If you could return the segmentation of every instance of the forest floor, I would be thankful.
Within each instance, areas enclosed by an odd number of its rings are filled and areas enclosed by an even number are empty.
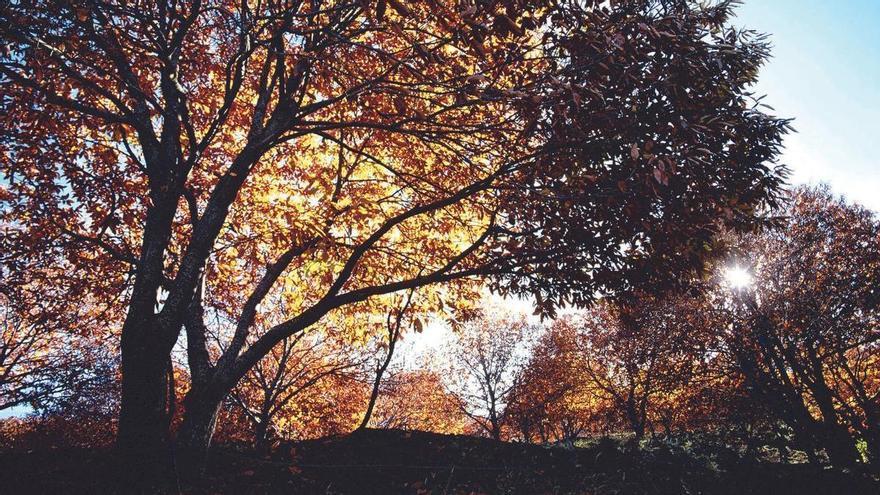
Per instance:
[[[612,441],[600,441],[588,447],[571,449],[498,442],[483,438],[390,430],[368,430],[345,436],[282,445],[272,455],[261,457],[228,447],[213,449],[207,476],[199,487],[183,487],[181,492],[190,494],[243,493],[338,494],[439,494],[705,494],[709,495],[780,494],[879,494],[880,484],[865,477],[810,466],[731,461],[722,470],[716,462],[704,462],[679,450],[665,448],[631,449]],[[0,452],[0,493],[130,493],[112,481],[118,472],[111,451],[58,449],[46,451]],[[169,493],[179,492],[175,486]]]

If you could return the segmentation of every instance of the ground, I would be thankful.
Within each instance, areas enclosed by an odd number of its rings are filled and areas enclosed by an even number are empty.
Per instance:
[[[369,430],[346,436],[281,445],[272,455],[260,457],[246,451],[220,447],[212,451],[208,473],[200,486],[183,486],[179,491],[191,494],[239,493],[352,494],[593,494],[705,494],[709,495],[758,494],[880,494],[880,485],[866,477],[807,466],[734,462],[721,469],[717,462],[705,462],[677,450],[660,448],[644,449],[627,448],[609,440],[583,448],[570,449],[498,442],[483,438],[390,430]],[[118,472],[111,450],[55,450],[35,452],[0,452],[0,493],[130,493],[112,481]],[[173,483],[169,492],[179,492]]]

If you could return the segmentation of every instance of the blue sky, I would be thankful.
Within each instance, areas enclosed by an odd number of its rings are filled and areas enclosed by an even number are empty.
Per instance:
[[[756,92],[767,96],[764,102],[772,106],[777,115],[795,118],[794,126],[798,133],[788,136],[783,161],[792,169],[792,183],[828,182],[836,192],[880,212],[880,0],[745,0],[732,24],[770,34],[774,55],[762,72]]]

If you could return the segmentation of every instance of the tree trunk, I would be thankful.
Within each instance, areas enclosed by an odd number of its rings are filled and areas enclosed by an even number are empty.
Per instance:
[[[393,324],[388,326],[388,349],[384,359],[381,364],[377,367],[375,376],[373,386],[366,411],[359,425],[356,429],[361,430],[365,429],[368,425],[375,407],[380,391],[383,375],[387,370],[393,357],[396,345],[400,332],[401,326],[405,312],[409,306],[413,292],[411,290],[402,309],[398,313]]]
[[[813,380],[810,390],[822,416],[821,426],[824,431],[824,446],[829,459],[834,466],[840,468],[853,468],[860,457],[853,438],[849,433],[848,429],[838,421],[838,412],[835,408],[833,394],[825,379],[824,368],[823,364],[817,355],[817,351],[812,347],[808,349],[811,366],[810,370]]]
[[[117,441],[121,461],[125,463],[123,471],[126,481],[134,483],[139,487],[145,488],[158,486],[163,483],[171,465],[168,441],[168,356],[159,352],[143,338],[124,334],[122,345],[122,392]],[[138,334],[145,335],[145,331]]]
[[[490,410],[489,420],[490,424],[490,434],[493,440],[500,441],[501,439],[501,429],[500,420],[496,412],[493,404]]]
[[[271,420],[266,412],[265,413],[260,415],[259,419],[254,423],[254,446],[256,451],[261,454],[265,454],[269,452],[269,425]]]
[[[373,413],[380,391],[382,377],[390,362],[394,347],[392,342],[386,358],[380,367],[377,369],[373,385],[365,413],[361,421],[356,430],[364,430],[368,425]]]
[[[626,402],[626,415],[630,425],[630,427],[635,436],[636,440],[644,439],[646,427],[645,422],[636,409],[635,405],[631,399]]]
[[[494,393],[490,390],[489,418],[488,418],[490,425],[490,432],[491,438],[497,441],[501,441],[501,435],[500,420],[497,413],[496,409],[496,405]]]
[[[645,437],[646,429],[645,424],[639,421],[632,421],[631,427],[635,436],[636,440],[641,440]]]
[[[177,200],[169,201],[165,195],[151,191],[150,195],[153,205],[148,208],[143,237],[141,255],[121,336],[121,399],[117,443],[123,468],[120,473],[142,491],[149,491],[168,480],[164,475],[170,474],[171,460],[169,442],[169,395],[170,354],[178,335],[160,327],[154,312],[163,271],[164,251],[169,239]]]
[[[833,421],[824,424],[825,434],[825,450],[832,465],[838,468],[852,468],[856,465],[859,458],[859,453],[852,438],[845,428]]]
[[[207,467],[207,456],[213,435],[222,398],[212,394],[193,390],[186,396],[184,417],[177,438],[179,467],[182,477],[191,480],[199,479]]]
[[[497,421],[493,421],[492,424],[491,429],[491,433],[492,439],[497,441],[501,441],[501,433],[500,426]]]

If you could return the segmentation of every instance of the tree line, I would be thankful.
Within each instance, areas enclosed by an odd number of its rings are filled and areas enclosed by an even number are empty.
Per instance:
[[[880,225],[874,212],[834,197],[826,188],[800,188],[792,194],[783,228],[735,237],[731,255],[694,291],[665,298],[637,297],[623,303],[607,304],[553,321],[525,361],[507,373],[503,408],[495,408],[492,394],[481,395],[481,409],[491,411],[487,418],[503,417],[498,426],[506,438],[532,442],[573,442],[579,438],[625,431],[638,440],[647,435],[665,437],[692,434],[712,435],[750,455],[769,447],[783,461],[797,452],[813,461],[852,469],[858,462],[877,466],[880,393],[877,362],[880,357],[880,298]],[[724,276],[734,263],[753,272],[750,284],[733,283]],[[500,367],[507,361],[499,356],[511,346],[502,339],[494,340],[495,354],[476,353]],[[482,390],[498,390],[485,375]],[[487,333],[508,332],[497,327]]]
[[[570,445],[608,435],[636,439],[700,438],[736,450],[740,455],[786,461],[797,458],[848,469],[859,465],[876,466],[880,455],[880,378],[877,365],[880,354],[878,278],[880,274],[880,223],[873,212],[834,197],[826,188],[802,188],[793,192],[786,208],[784,228],[732,237],[730,256],[711,269],[701,285],[688,292],[664,297],[641,294],[624,301],[603,301],[588,310],[567,313],[541,324],[497,305],[484,306],[459,323],[432,361],[402,366],[395,348],[407,331],[422,330],[410,312],[414,294],[398,299],[399,307],[385,316],[385,329],[361,344],[332,340],[332,332],[303,335],[276,348],[238,384],[220,409],[219,441],[268,451],[280,442],[347,433],[364,427],[405,429],[488,436],[497,440]],[[114,417],[119,385],[88,389],[89,395],[66,402],[61,397],[81,392],[89,380],[80,376],[78,388],[58,393],[71,383],[55,379],[56,387],[43,391],[42,417],[7,425],[6,437],[24,444],[73,436],[69,444],[99,445],[113,437],[107,432],[90,436],[90,419]],[[40,371],[18,364],[3,388],[11,393],[19,382],[42,383],[51,369]],[[95,370],[81,363],[67,365],[81,372],[105,373],[104,383],[118,382],[111,365]],[[750,283],[741,284],[725,275],[734,267],[752,272]],[[179,365],[176,396],[185,397],[188,380],[184,367]],[[4,331],[5,346],[22,338]],[[182,412],[174,420],[179,429]]]

